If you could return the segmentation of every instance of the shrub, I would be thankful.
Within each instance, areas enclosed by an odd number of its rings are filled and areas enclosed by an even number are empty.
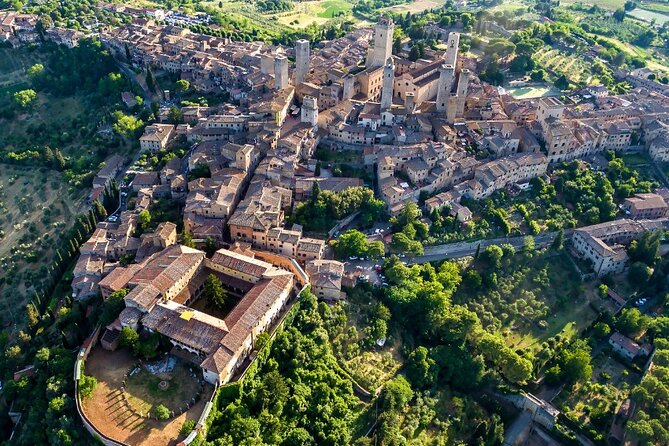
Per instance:
[[[82,375],[79,381],[79,394],[82,399],[90,398],[92,395],[97,385],[97,381],[95,377],[84,375]]]
[[[161,421],[164,421],[170,418],[171,414],[170,410],[165,406],[161,404],[160,404],[153,409],[154,414],[157,419]]]
[[[183,437],[187,437],[194,429],[196,424],[194,420],[188,420],[183,423],[183,424],[180,430],[180,435]]]

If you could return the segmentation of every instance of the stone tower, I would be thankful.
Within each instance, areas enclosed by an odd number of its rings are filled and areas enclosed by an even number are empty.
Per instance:
[[[456,67],[457,63],[457,59],[459,46],[460,34],[457,32],[450,32],[448,36],[447,48],[446,53],[444,59],[446,64],[453,65],[451,66]]]
[[[351,99],[355,94],[354,87],[355,89],[355,77],[349,73],[343,77],[343,88],[342,99],[347,100]]]
[[[457,92],[457,96],[462,97],[466,97],[470,76],[470,70],[463,68],[460,73],[459,78]]]
[[[436,108],[437,112],[445,112],[447,108],[449,99],[451,92],[454,75],[454,65],[442,64],[439,70],[440,75],[438,82],[438,87],[436,101]]]
[[[466,100],[468,85],[469,84],[470,72],[468,69],[462,69],[460,73],[459,78],[457,89],[457,103],[456,116],[459,118],[463,117],[464,113],[464,108]]]
[[[415,94],[412,92],[406,92],[405,97],[405,105],[406,113],[409,114],[413,114],[415,110]]]
[[[309,71],[310,57],[310,48],[309,41],[304,39],[296,40],[295,51],[296,57],[295,80],[295,85],[304,82],[306,76]]]
[[[374,29],[374,46],[370,64],[369,64],[368,68],[383,67],[387,60],[392,54],[392,49],[394,26],[392,19],[383,17],[380,17]]]
[[[394,71],[395,69],[392,57],[389,57],[384,67],[383,72],[383,79],[381,97],[381,111],[390,110],[392,103],[394,80]]]
[[[301,123],[310,123],[313,127],[317,126],[318,120],[318,112],[317,99],[308,95],[303,98],[303,102],[301,110]]]
[[[288,60],[283,54],[277,54],[274,59],[274,68],[275,90],[281,90],[287,88],[289,84],[288,71]]]

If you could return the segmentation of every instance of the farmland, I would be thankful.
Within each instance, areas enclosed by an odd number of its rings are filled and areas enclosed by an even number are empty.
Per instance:
[[[558,75],[564,74],[572,83],[579,84],[596,84],[596,83],[589,68],[589,64],[581,57],[554,49],[545,48],[534,54],[534,59],[539,65],[543,66],[548,70]]]
[[[276,19],[280,24],[288,26],[295,29],[300,29],[312,24],[322,25],[342,14],[348,14],[354,5],[344,0],[319,0],[317,1],[312,1],[296,3],[293,11],[275,14],[267,16]]]
[[[0,281],[12,286],[5,287],[2,296],[3,303],[18,309],[24,305],[18,300],[34,282],[45,275],[44,267],[54,258],[59,233],[72,224],[72,220],[84,198],[85,192],[70,189],[60,173],[41,169],[0,164],[0,211],[2,215],[0,222],[0,248]],[[12,315],[4,313],[8,319]]]

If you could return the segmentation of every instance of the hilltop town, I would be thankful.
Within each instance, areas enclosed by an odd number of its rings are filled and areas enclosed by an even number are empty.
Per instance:
[[[110,67],[98,80],[96,102],[105,104],[105,117],[90,130],[108,147],[85,160],[41,147],[26,155],[13,146],[2,162],[23,166],[30,157],[43,168],[66,172],[83,189],[79,215],[45,273],[44,286],[27,305],[28,328],[4,339],[7,413],[19,444],[89,444],[93,437],[107,445],[192,444],[510,444],[667,444],[666,368],[669,349],[669,247],[669,87],[661,73],[625,60],[606,83],[601,70],[596,82],[579,84],[552,71],[556,91],[529,97],[511,93],[535,82],[534,72],[505,87],[494,81],[494,71],[524,56],[519,48],[559,44],[538,35],[560,25],[542,13],[540,22],[508,31],[499,17],[477,16],[443,7],[422,13],[431,20],[411,25],[410,14],[380,14],[368,23],[342,27],[316,42],[301,37],[288,44],[262,39],[237,39],[215,27],[213,15],[97,1],[94,25],[67,27],[26,11],[0,10],[0,40],[12,51],[88,51]],[[50,431],[31,433],[37,415],[21,399],[22,388],[46,390]],[[27,119],[54,94],[25,89],[12,93],[15,121]],[[55,80],[45,60],[27,70],[35,87]],[[509,41],[516,53],[485,51]],[[606,59],[579,51],[599,64]],[[64,384],[74,376],[74,392]]]

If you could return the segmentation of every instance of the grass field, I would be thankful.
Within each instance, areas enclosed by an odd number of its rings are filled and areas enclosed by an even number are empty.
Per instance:
[[[661,25],[666,22],[669,22],[669,14],[665,13],[658,12],[637,8],[632,11],[628,12],[628,15],[632,16],[641,20],[648,22],[655,20],[656,24]]]
[[[344,0],[320,0],[316,1],[308,1],[295,3],[295,9],[292,11],[275,14],[267,17],[275,17],[280,24],[296,29],[300,29],[312,24],[323,24],[343,13],[345,14],[352,10],[353,4]]]
[[[438,7],[442,6],[443,2],[438,1],[434,0],[417,0],[412,2],[381,9],[383,11],[390,11],[398,13],[403,13],[410,12],[411,14],[415,14]]]
[[[506,92],[515,98],[520,99],[525,99],[542,97],[551,96],[556,96],[560,95],[560,91],[552,86],[537,87],[539,86],[527,86],[525,87],[517,87],[505,88]]]

